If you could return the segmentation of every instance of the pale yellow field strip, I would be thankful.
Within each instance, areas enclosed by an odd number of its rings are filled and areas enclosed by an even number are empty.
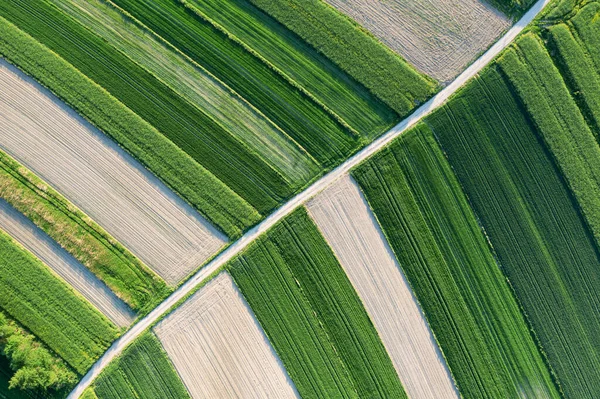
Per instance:
[[[70,285],[102,313],[119,327],[128,327],[135,318],[134,312],[121,300],[101,281],[90,271],[62,248],[50,237],[23,215],[4,200],[0,198],[0,228],[45,264]]]
[[[170,284],[175,284],[202,264],[225,244],[226,238],[200,215],[111,140],[79,116],[48,91],[1,58],[0,60],[0,147],[44,180],[87,214]]]
[[[357,184],[347,175],[309,201],[307,206],[309,213],[332,248],[360,297],[386,348],[409,398],[414,399],[430,399],[459,398],[446,365],[417,302],[390,248]]]
[[[392,49],[401,55],[422,72],[442,82],[450,81],[484,50],[488,48],[510,25],[510,21],[500,12],[484,0],[325,0],[330,4],[354,19]]]
[[[183,304],[154,327],[155,332],[172,361],[182,380],[193,398],[295,398],[299,397],[295,388],[254,315],[229,274],[222,272]]]

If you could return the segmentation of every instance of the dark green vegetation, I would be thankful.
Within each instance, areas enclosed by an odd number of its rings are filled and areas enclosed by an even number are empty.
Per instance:
[[[353,172],[393,249],[438,341],[462,395],[466,398],[560,397],[505,277],[499,269],[455,176],[428,128],[420,125],[389,147],[383,150]]]
[[[301,209],[290,215],[261,238],[227,267],[261,324],[301,395],[306,398],[319,397],[364,398],[386,397],[403,398],[405,394],[394,368],[361,302],[333,253],[305,211]]]
[[[537,0],[487,0],[510,17],[517,17],[521,15],[527,11],[527,9]]]
[[[508,278],[566,397],[598,398],[600,394],[600,325],[599,321],[600,259],[594,240],[554,157],[545,144],[544,137],[524,110],[517,95],[513,92],[503,76],[493,67],[471,83],[446,105],[427,119],[449,160],[493,248],[502,270]]]
[[[66,199],[5,153],[0,150],[0,196],[31,220],[97,276],[118,296],[126,302],[132,309],[139,310],[151,307],[170,292],[165,283],[104,230],[90,219]]]
[[[122,355],[115,361],[113,361],[94,383],[93,390],[87,393],[91,398],[106,399],[136,398],[141,399],[181,399],[190,398],[188,393],[158,340],[152,333],[145,333],[124,351]]]
[[[366,87],[370,92],[397,112],[400,116],[404,116],[418,104],[425,101],[438,87],[431,79],[419,74],[405,61],[389,49],[385,47],[354,22],[320,0],[248,0],[281,23],[327,57],[348,75]]]
[[[274,67],[293,80],[295,84],[304,88],[346,123],[362,135],[375,136],[390,128],[397,120],[399,116],[346,74],[338,67],[293,33],[246,0],[187,0],[188,7],[204,15],[205,19],[210,19],[221,26]]]
[[[67,62],[4,19],[0,17],[0,54],[30,74],[119,143],[129,152],[151,170],[171,188],[231,237],[238,237],[245,228],[257,222],[260,217],[256,211],[227,187],[164,137],[159,132],[100,87],[95,84]],[[0,7],[4,7],[10,3],[3,2]]]
[[[0,354],[3,358],[2,363],[7,361],[8,368],[11,372],[8,387],[11,393],[15,392],[19,397],[19,390],[32,393],[39,392],[58,392],[73,385],[77,376],[68,368],[64,361],[53,354],[38,341],[35,337],[11,320],[6,317],[4,313],[0,312]],[[8,374],[6,370],[2,370],[3,375]]]
[[[119,334],[117,328],[113,325],[84,299],[78,295],[65,283],[54,275],[49,268],[20,246],[4,233],[0,231],[0,309],[37,337],[48,347],[63,359],[79,374],[83,374]]]

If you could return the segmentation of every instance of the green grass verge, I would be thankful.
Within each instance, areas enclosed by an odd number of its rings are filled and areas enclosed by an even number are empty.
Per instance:
[[[56,94],[60,98],[116,141],[204,216],[231,238],[239,237],[245,229],[259,221],[260,217],[257,211],[225,185],[168,140],[150,125],[99,86],[95,84],[67,62],[7,21],[0,16],[0,54],[12,63],[18,66]]]
[[[66,199],[5,153],[0,150],[0,196],[32,221],[97,276],[101,280],[120,298],[136,311],[150,310],[158,301],[168,295],[171,291],[163,280],[154,273],[104,230]]]
[[[427,119],[459,180],[493,248],[502,270],[507,277],[531,325],[564,393],[569,397],[595,398],[600,396],[600,328],[599,299],[595,293],[600,292],[600,259],[591,234],[587,228],[576,203],[551,154],[502,76],[494,69],[489,69],[481,77],[474,80],[446,105]]]
[[[252,52],[237,39],[229,35],[200,13],[175,0],[115,0],[114,2],[210,72],[234,90],[281,128],[321,164],[328,167],[338,163],[354,151],[360,143],[359,138],[346,128],[326,109],[298,87],[293,85],[279,71]]]
[[[95,34],[44,0],[18,0],[0,4],[0,14],[56,53],[85,75],[108,91],[121,102],[149,123],[230,188],[261,212],[268,212],[283,199],[291,195],[296,187],[292,182],[286,182],[282,176],[201,110],[188,102],[154,76],[109,45]]]
[[[125,349],[121,356],[107,367],[94,383],[93,387],[92,398],[105,399],[135,398],[140,399],[185,399],[190,397],[186,389],[157,338],[151,332],[147,332]]]
[[[255,51],[313,95],[349,125],[362,135],[373,137],[387,130],[399,119],[398,115],[324,56],[292,32],[246,0],[187,0],[188,4],[195,7]]]
[[[196,106],[222,125],[224,129],[236,137],[282,174],[287,180],[303,182],[308,181],[320,171],[317,164],[295,143],[280,129],[228,87],[190,59],[158,37],[133,18],[126,15],[123,10],[111,3],[101,0],[50,0],[56,6],[101,37],[109,44],[154,75],[177,93]]]
[[[431,79],[419,73],[398,55],[386,47],[352,20],[320,0],[248,0],[281,23],[327,57],[343,71],[363,85],[374,95],[403,117],[433,94],[439,86]]]
[[[375,329],[345,273],[317,228],[303,208],[296,211],[267,233],[227,267],[268,336],[300,393],[304,397],[340,397],[351,398],[390,397],[399,398],[406,397],[395,370]]]
[[[0,307],[12,318],[36,336],[80,374],[84,374],[93,363],[106,349],[119,334],[119,330],[82,297],[75,293],[71,287],[54,275],[48,267],[20,246],[7,235],[0,231],[0,294]]]
[[[416,295],[464,398],[483,398],[560,397],[513,294],[504,276],[498,267],[473,213],[450,167],[428,128],[421,125],[376,155],[353,172]]]
[[[527,10],[536,0],[486,0],[490,3],[510,17],[518,17],[525,13]]]
[[[571,96],[565,83],[539,38],[532,32],[521,37],[515,46],[504,53],[497,62],[513,87],[556,161],[575,196],[598,244],[600,241],[600,148],[577,105]]]

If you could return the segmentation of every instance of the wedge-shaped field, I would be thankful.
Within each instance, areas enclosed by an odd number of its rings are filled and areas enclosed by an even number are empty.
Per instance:
[[[223,126],[226,130],[248,146],[289,180],[293,182],[305,182],[318,172],[316,163],[280,129],[238,95],[200,66],[167,44],[148,29],[137,23],[113,5],[103,0],[51,0],[55,5],[82,24],[88,27],[104,39],[117,50],[123,53],[153,74],[177,93],[195,105]]]
[[[325,0],[330,4],[357,21],[380,40],[405,58],[420,71],[442,82],[450,81],[481,53],[491,45],[510,25],[509,20],[485,0],[443,0],[439,1],[423,0],[410,1],[402,0]]]
[[[115,324],[120,327],[128,327],[134,319],[134,314],[128,306],[122,301],[103,283],[87,269],[28,219],[0,197],[0,229],[2,229],[50,268],[99,310]]]
[[[406,396],[394,367],[371,321],[351,283],[326,242],[303,208],[293,213],[268,232],[228,266],[229,271],[254,312],[286,368],[302,397],[387,397],[402,398]]]
[[[223,272],[209,282],[193,295],[182,305],[157,324],[153,329],[179,373],[192,398],[223,398],[227,397],[254,398],[288,398],[299,397],[294,386],[252,312],[230,276]]]
[[[570,93],[560,73],[540,39],[532,33],[528,33],[518,40],[516,47],[506,52],[498,62],[520,99],[549,150],[554,154],[557,163],[575,196],[584,215],[598,243],[600,244],[600,179],[600,148],[584,117]]]
[[[456,179],[429,129],[421,125],[356,169],[354,174],[363,191],[424,311],[428,321],[447,361],[462,396],[466,398],[483,398],[560,397],[545,363],[510,287],[501,271]]]
[[[187,3],[176,0],[118,0],[113,1],[152,30],[221,80],[259,110],[282,129],[315,159],[324,166],[331,166],[351,153],[357,147],[359,137],[341,123],[323,104],[308,96],[270,65],[264,62],[233,37],[224,32],[207,19],[187,7]],[[264,176],[256,176],[268,181]]]
[[[49,268],[0,230],[0,293],[0,308],[42,341],[53,351],[62,358],[79,374],[83,374],[114,340],[120,331],[97,310],[52,272]]]
[[[56,189],[99,224],[170,284],[175,284],[199,266],[225,244],[225,237],[130,156],[109,139],[76,114],[50,93],[2,59],[0,63],[0,91],[5,94],[0,99],[0,127],[3,133],[0,137],[0,147]]]
[[[368,34],[354,22],[321,0],[247,0],[275,19],[328,58],[341,69],[355,80],[363,85],[374,95],[403,117],[419,104],[423,102],[438,88],[433,79],[420,74],[402,58]]]
[[[358,186],[351,177],[346,176],[324,191],[308,203],[307,208],[312,218],[333,250],[361,299],[381,338],[394,365],[409,398],[413,399],[444,398],[459,398],[448,369],[416,299],[371,211]]]
[[[143,311],[167,294],[169,290],[166,283],[92,220],[61,195],[32,173],[5,153],[0,150],[0,198],[24,215],[52,239],[86,267],[118,296],[134,310]]]
[[[600,259],[591,233],[588,229],[575,201],[550,152],[545,148],[543,138],[523,111],[518,101],[500,74],[491,69],[475,80],[445,107],[427,119],[455,171],[492,246],[503,271],[507,277],[533,329],[562,389],[568,397],[596,398],[600,393],[600,372],[598,294],[600,290]]]
[[[180,378],[158,340],[151,332],[144,334],[128,347],[124,351],[122,355],[108,366],[89,389],[84,394],[81,398],[110,399],[135,398],[140,399],[185,399],[190,397]]]
[[[365,87],[355,81],[338,67],[293,33],[247,0],[188,0],[188,6],[218,24],[250,48],[308,92],[359,133],[368,137],[373,137],[388,129],[399,118],[397,114],[369,92]]]

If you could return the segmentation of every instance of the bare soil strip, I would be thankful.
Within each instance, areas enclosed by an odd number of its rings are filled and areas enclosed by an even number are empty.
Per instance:
[[[294,386],[248,305],[230,276],[225,271],[211,281],[176,310],[155,326],[154,330],[193,398],[288,398],[299,397]]]
[[[121,300],[101,281],[90,271],[62,248],[51,238],[28,219],[0,197],[0,228],[4,231],[39,259],[70,285],[116,325],[120,327],[128,327],[135,318],[134,312]]]
[[[510,25],[510,21],[499,11],[483,0],[325,0],[330,4],[355,20],[392,49],[401,55],[421,71],[442,82],[447,82],[453,78],[484,50],[496,40]]]
[[[309,213],[332,248],[360,297],[380,336],[391,358],[409,398],[414,399],[439,398],[459,398],[454,386],[448,369],[409,285],[397,263],[396,259],[356,183],[346,175],[309,202],[307,206]]]
[[[83,119],[40,85],[4,60],[0,61],[0,147],[61,193],[129,249],[168,283],[174,285],[203,263],[226,243],[226,237],[111,140]]]

